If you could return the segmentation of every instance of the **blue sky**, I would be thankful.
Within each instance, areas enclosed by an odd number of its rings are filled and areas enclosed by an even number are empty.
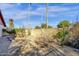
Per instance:
[[[15,27],[22,27],[23,26],[28,27],[29,22],[33,28],[34,27],[37,25],[41,26],[40,25],[41,23],[45,23],[46,17],[45,19],[46,13],[45,9],[46,11],[46,4],[44,3],[35,3],[31,4],[30,11],[29,10],[29,4],[28,3],[22,4],[23,3],[18,3],[16,4],[0,4],[0,8],[2,11],[3,16],[5,20],[7,27],[9,24],[9,20],[10,18],[14,20],[14,23]],[[77,3],[49,3],[48,6],[48,24],[54,27],[56,27],[56,26],[60,21],[67,20],[71,22],[75,22],[77,17],[79,16],[79,4]],[[30,19],[30,23],[29,20],[28,19]]]

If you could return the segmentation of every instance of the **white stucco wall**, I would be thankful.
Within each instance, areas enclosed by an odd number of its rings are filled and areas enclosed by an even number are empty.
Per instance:
[[[0,38],[2,35],[2,25],[0,25]]]
[[[0,38],[2,35],[2,28],[4,28],[3,24],[0,18]]]

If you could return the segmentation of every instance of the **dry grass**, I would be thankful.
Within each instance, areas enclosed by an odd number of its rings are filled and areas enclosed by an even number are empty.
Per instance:
[[[47,51],[50,47],[50,43],[52,46],[52,42],[55,42],[55,39],[53,39],[53,35],[54,35],[59,31],[56,29],[41,29],[43,30],[38,29],[35,29],[31,30],[31,35],[29,36],[24,37],[26,38],[22,37],[18,38],[20,37],[16,37],[12,44],[12,46],[22,45],[21,50],[21,54],[23,55],[27,54],[33,50],[34,49],[39,50],[39,53],[41,51],[45,53],[46,51],[47,53]],[[27,30],[26,31],[27,33]]]

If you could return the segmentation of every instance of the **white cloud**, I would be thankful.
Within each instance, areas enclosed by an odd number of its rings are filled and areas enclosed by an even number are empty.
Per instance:
[[[1,4],[0,2],[0,9],[4,10],[10,8],[12,8],[16,6],[15,4],[11,4],[3,3]]]
[[[59,12],[63,12],[73,10],[70,8],[66,7],[54,6],[49,6],[48,9],[48,13],[49,17],[57,17]],[[32,11],[31,10],[31,15],[38,15],[45,16],[46,12],[46,7],[40,7],[36,9]],[[58,13],[55,13],[56,12]]]
[[[52,6],[48,7],[48,8],[50,12],[55,12],[66,11],[70,10],[70,8],[66,7],[55,6]]]
[[[5,18],[9,18],[7,19],[12,18],[15,20],[22,20],[20,19],[24,20],[22,19],[27,18],[27,14],[28,14],[27,10],[23,10],[16,9],[12,10],[4,10],[3,12],[3,16],[4,14]]]

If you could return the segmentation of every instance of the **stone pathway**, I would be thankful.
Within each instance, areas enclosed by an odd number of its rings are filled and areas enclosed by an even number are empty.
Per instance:
[[[47,52],[46,56],[79,56],[79,50],[68,46],[58,47],[54,46],[54,48],[52,48],[52,49],[48,54]]]
[[[10,45],[13,39],[13,37],[11,36],[7,36],[3,37],[0,37],[0,56],[7,56],[14,55],[14,52],[15,54],[18,49],[18,47],[16,47],[10,48]]]
[[[7,37],[4,37],[0,38],[0,53],[7,53],[8,52],[8,48],[11,42],[12,41],[9,41]]]

